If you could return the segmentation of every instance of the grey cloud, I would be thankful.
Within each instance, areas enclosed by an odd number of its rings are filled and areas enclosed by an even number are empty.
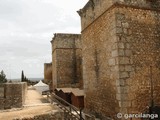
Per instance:
[[[0,0],[1,5],[0,3],[0,8],[1,12],[0,10],[1,15],[11,14],[16,13],[16,14],[19,13],[23,7],[22,6],[22,1],[20,0],[12,1],[14,0]],[[19,9],[20,7],[21,9]]]
[[[87,0],[76,1],[74,0],[19,0],[0,0],[0,70],[4,70],[8,78],[15,78],[20,77],[21,70],[24,70],[28,77],[43,77],[43,62],[51,62],[51,46],[50,42],[53,36],[53,33],[58,32],[69,32],[74,33],[80,32],[80,19],[76,11],[82,7],[87,1]]]
[[[45,52],[47,52],[51,49],[49,45],[47,44],[43,44],[35,42],[27,41],[20,41],[19,40],[15,41],[11,42],[13,43],[0,45],[0,51],[3,51],[0,54],[1,57],[8,56],[8,55],[10,56],[25,57],[23,58],[32,57],[42,56],[48,53]]]

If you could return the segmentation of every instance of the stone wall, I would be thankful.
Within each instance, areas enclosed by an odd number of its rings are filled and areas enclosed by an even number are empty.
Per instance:
[[[52,89],[53,91],[53,87],[52,83],[53,85],[52,80],[52,63],[44,63],[44,78],[45,84],[46,82],[49,86],[51,91]]]
[[[160,93],[159,95],[160,89],[160,80],[159,82],[160,74],[160,19],[160,14],[158,11],[154,10],[147,10],[142,8],[124,7],[117,7],[115,10],[116,15],[117,43],[122,45],[124,47],[122,47],[117,50],[119,62],[119,70],[120,80],[123,81],[120,85],[119,83],[118,92],[120,93],[121,97],[121,102],[119,103],[120,107],[124,107],[123,112],[127,113],[143,113],[147,106],[150,106],[151,102],[151,92],[150,88],[151,84],[151,78],[152,76],[153,84],[153,92],[154,90],[153,96],[155,105],[160,105]],[[122,59],[126,59],[128,62],[123,63]]]
[[[107,13],[106,13],[96,21],[90,26],[82,32],[82,37],[83,47],[82,51],[83,55],[83,72],[84,88],[86,96],[85,97],[85,110],[99,116],[105,116],[103,115],[114,116],[118,111],[118,105],[119,107],[118,101],[116,98],[116,82],[118,79],[118,70],[114,70],[117,69],[118,65],[115,65],[115,62],[114,57],[112,51],[117,48],[116,47],[115,43],[116,41],[116,37],[114,36],[116,31],[114,28],[115,20],[114,10],[111,11]]]
[[[69,87],[73,86],[76,87],[80,87],[80,84],[78,83],[82,83],[81,67],[81,42],[80,35],[78,34],[65,34],[57,33],[59,34],[55,34],[53,40],[51,41],[52,45],[52,72],[53,84],[53,88],[60,87]]]
[[[31,117],[27,117],[15,118],[12,120],[77,120],[77,118],[69,113],[70,112],[65,112],[61,110],[58,111],[54,110],[52,112],[44,114],[32,116]],[[92,118],[88,117],[90,118],[85,118],[85,120],[94,120],[96,119]]]
[[[0,110],[3,109],[4,109],[4,84],[0,84]]]
[[[89,1],[83,8],[78,11],[78,12],[81,17],[81,21],[82,31],[90,25],[94,21],[99,17],[104,14],[107,10],[112,8],[113,6],[118,4],[135,7],[138,8],[138,7],[148,9],[160,9],[160,1],[158,0],[89,0]]]
[[[113,5],[113,0],[89,0],[89,2],[82,8],[84,9],[80,9],[78,12],[81,17],[81,23],[82,31],[86,28],[91,24],[92,24],[92,22],[96,19],[105,11],[112,5]]]
[[[23,103],[24,105],[25,99],[25,98],[27,90],[27,83],[4,83],[6,84],[1,84],[0,87],[0,109],[5,109],[18,108],[22,107]]]
[[[12,120],[64,120],[64,112],[54,112],[53,110],[54,113],[51,112],[51,113],[44,114],[32,116],[33,117],[27,117],[19,118],[15,118]]]
[[[82,29],[82,35],[81,35],[83,46],[82,50],[83,62],[83,75],[85,94],[85,107],[86,111],[93,113],[103,119],[107,119],[106,116],[117,119],[115,115],[119,112],[123,113],[139,113],[143,112],[146,107],[150,105],[151,97],[150,98],[151,75],[150,68],[152,68],[152,72],[154,91],[154,96],[155,104],[159,104],[160,94],[159,96],[160,90],[159,88],[160,86],[159,80],[160,76],[160,40],[160,16],[159,9],[160,4],[158,0],[153,1],[149,0],[117,0],[113,1],[99,0],[90,0],[87,4],[83,9],[79,11],[81,17]]]

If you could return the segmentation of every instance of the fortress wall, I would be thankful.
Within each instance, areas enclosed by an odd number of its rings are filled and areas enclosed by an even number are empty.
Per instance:
[[[57,35],[56,33],[52,41],[52,66],[53,64],[52,70],[53,84],[54,88],[59,87],[72,87],[70,86],[78,87],[82,87],[82,84],[80,84],[82,80],[81,65],[82,65],[81,60],[81,41],[80,34],[66,34],[58,33]]]
[[[0,87],[0,94],[1,92],[0,101],[0,108],[3,109],[19,108],[22,107],[25,102],[25,100],[27,89],[27,83],[3,83],[5,84],[1,84]]]

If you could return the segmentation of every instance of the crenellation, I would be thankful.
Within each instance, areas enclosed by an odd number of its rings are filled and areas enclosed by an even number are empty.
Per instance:
[[[111,0],[103,1],[105,0],[89,0],[87,4],[81,9],[78,11],[78,12],[81,17],[81,22],[82,30],[88,26],[90,24],[101,14],[107,9],[105,8],[109,8],[112,4],[113,1]]]
[[[81,17],[81,21],[82,31],[86,28],[99,17],[105,13],[103,12],[105,12],[111,8],[116,7],[114,6],[131,7],[134,8],[132,9],[136,8],[140,10],[141,9],[145,9],[149,10],[151,9],[156,10],[160,10],[160,4],[159,0],[153,0],[155,1],[149,0],[106,0],[108,1],[100,0],[89,0],[87,4],[81,9],[78,12]],[[119,14],[119,16],[117,16],[119,20],[123,20],[124,18],[124,14]],[[120,25],[119,22],[118,25]],[[141,17],[140,15],[139,17]]]
[[[81,49],[79,48],[81,48],[80,35],[78,34],[69,34],[58,33],[54,34],[54,36],[51,42],[53,45],[53,50],[52,48],[53,52],[55,49],[64,48],[64,49],[67,48],[73,48],[73,47]]]

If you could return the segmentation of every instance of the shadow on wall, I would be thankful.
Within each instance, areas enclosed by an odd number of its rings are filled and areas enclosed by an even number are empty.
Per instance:
[[[97,89],[96,87],[94,91],[87,91],[87,93],[85,93],[89,96],[86,96],[85,101],[85,109],[87,113],[89,113],[93,114],[97,117],[103,119],[109,119],[107,118],[109,117],[111,118],[116,115],[117,112],[119,108],[116,106],[119,106],[118,101],[116,101],[116,91],[113,86],[109,81],[109,79],[106,85],[106,80],[98,80],[100,81],[102,82],[97,83]],[[106,118],[106,114],[108,117]]]

